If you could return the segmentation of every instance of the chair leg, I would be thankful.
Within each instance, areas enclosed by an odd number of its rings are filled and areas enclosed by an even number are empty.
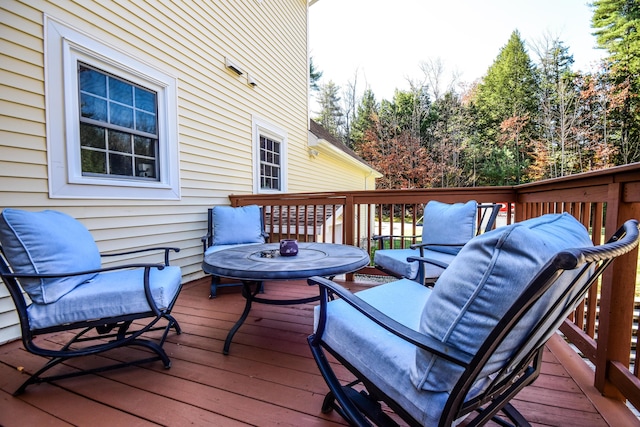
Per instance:
[[[217,288],[220,283],[220,277],[218,276],[213,276],[213,274],[211,278],[210,293],[209,298],[212,299],[217,297]]]

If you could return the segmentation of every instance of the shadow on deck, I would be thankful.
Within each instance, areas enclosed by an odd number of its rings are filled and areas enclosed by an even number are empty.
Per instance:
[[[43,363],[43,359],[26,353],[19,341],[0,346],[0,425],[6,427],[32,425],[136,426],[151,425],[186,426],[281,425],[304,426],[345,424],[336,414],[321,414],[320,409],[327,388],[310,354],[306,341],[313,324],[313,305],[280,306],[255,304],[249,317],[234,338],[228,357],[222,354],[223,343],[228,331],[242,312],[244,301],[236,287],[222,289],[218,298],[208,300],[209,282],[207,278],[185,284],[173,313],[183,327],[183,335],[171,334],[165,346],[173,364],[167,371],[158,363],[65,380],[58,383],[32,386],[16,399],[10,395],[26,377],[19,371],[33,372]],[[556,426],[627,426],[640,424],[623,404],[603,397],[591,386],[592,375],[557,335],[550,342],[545,353],[543,373],[539,379],[516,397],[514,404],[532,424]],[[317,291],[301,281],[265,283],[265,297],[286,298],[310,296]],[[102,357],[82,358],[59,368],[69,370],[100,364]],[[112,358],[126,360],[134,350],[118,350],[107,355]],[[349,282],[346,286],[356,289],[364,285]],[[348,375],[345,370],[338,370],[339,375]],[[47,336],[47,340],[56,340],[56,336]]]

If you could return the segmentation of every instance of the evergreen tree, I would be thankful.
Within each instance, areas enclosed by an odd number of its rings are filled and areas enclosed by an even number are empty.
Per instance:
[[[365,133],[369,130],[375,130],[375,124],[377,120],[379,107],[376,101],[374,93],[370,89],[366,89],[361,98],[356,109],[354,121],[352,123],[351,133],[352,145],[356,151],[361,146],[365,139]]]
[[[318,84],[324,72],[318,70],[313,61],[313,57],[309,57],[309,77],[310,89],[313,91],[319,91],[320,89],[319,84]]]
[[[640,100],[638,96],[640,92],[640,3],[636,0],[594,0],[594,12],[592,23],[599,46],[607,50],[610,55],[607,59],[609,70],[611,89],[610,124],[614,126],[614,132],[611,136],[615,142],[620,156],[619,163],[626,164],[640,160]]]
[[[342,139],[341,129],[344,121],[344,115],[340,106],[339,87],[331,79],[328,83],[320,86],[320,90],[318,96],[318,102],[320,106],[320,110],[319,114],[314,120],[320,124],[333,135],[339,139]]]
[[[482,153],[485,157],[479,167],[480,184],[504,185],[522,182],[523,174],[530,160],[530,155],[528,143],[532,136],[532,128],[531,121],[537,112],[536,80],[533,66],[518,32],[514,30],[507,44],[501,50],[498,56],[489,69],[483,81],[478,87],[474,100],[479,134],[488,146],[488,152]],[[523,119],[527,123],[521,127]],[[505,134],[510,137],[505,139]]]

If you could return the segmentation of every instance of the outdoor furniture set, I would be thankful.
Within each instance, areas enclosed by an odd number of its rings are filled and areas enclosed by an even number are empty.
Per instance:
[[[210,209],[207,235],[202,239],[205,252],[202,269],[216,277],[210,295],[215,297],[220,276],[241,280],[246,303],[244,311],[227,338],[224,350],[227,354],[231,339],[249,313],[252,302],[279,304],[305,303],[309,300],[274,300],[256,297],[264,280],[308,279],[309,284],[318,286],[320,305],[315,308],[314,329],[307,342],[329,389],[321,411],[335,410],[352,425],[395,425],[394,421],[383,409],[382,402],[410,425],[451,425],[465,418],[469,425],[481,425],[500,412],[516,425],[529,425],[508,401],[524,387],[532,383],[540,372],[543,346],[611,262],[638,245],[638,222],[629,219],[607,243],[594,248],[585,227],[568,214],[550,214],[492,230],[497,212],[491,204],[488,223],[476,237],[478,209],[487,209],[475,203],[446,205],[431,201],[425,208],[423,242],[406,263],[439,265],[434,287],[424,286],[425,273],[416,272],[417,281],[404,278],[353,294],[330,279],[335,275],[355,271],[369,263],[368,253],[351,246],[300,242],[296,256],[278,255],[279,244],[266,242],[260,207]],[[0,215],[0,274],[17,308],[25,350],[51,359],[16,390],[15,395],[22,393],[28,385],[159,359],[169,369],[170,361],[162,347],[171,328],[180,334],[180,327],[170,313],[181,289],[180,267],[169,266],[169,253],[178,249],[163,247],[164,261],[102,268],[96,244],[86,228],[70,216],[54,211],[32,212],[6,208]],[[98,353],[125,346],[142,346],[152,351],[152,357],[68,375],[42,376],[46,370],[70,358]],[[429,240],[428,233],[442,226],[430,226],[430,218],[445,217],[449,211],[466,229],[449,240]],[[36,335],[73,330],[80,332],[58,351],[40,347],[33,342]],[[325,354],[330,353],[357,378],[351,383],[341,384]],[[430,259],[434,246],[456,249],[443,264]],[[159,327],[163,329],[159,339],[149,340],[141,336]],[[219,228],[218,219],[228,227]]]

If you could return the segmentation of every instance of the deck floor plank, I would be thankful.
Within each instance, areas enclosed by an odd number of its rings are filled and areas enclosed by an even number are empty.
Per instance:
[[[7,427],[27,425],[57,426],[80,425],[124,425],[133,426],[166,425],[170,426],[245,425],[337,426],[345,424],[336,413],[322,414],[319,410],[327,388],[311,356],[305,337],[312,332],[314,303],[292,306],[255,304],[247,320],[235,336],[228,356],[222,355],[222,347],[228,331],[238,318],[244,307],[239,287],[220,289],[218,298],[208,299],[208,278],[185,284],[173,313],[183,329],[182,335],[170,334],[165,347],[172,360],[172,368],[167,370],[157,363],[116,370],[29,387],[26,393],[16,398],[10,395],[26,377],[18,371],[18,366],[31,373],[44,363],[44,359],[25,352],[19,341],[0,346],[0,425]],[[542,374],[536,382],[516,396],[514,403],[535,426],[604,426],[608,425],[551,351],[545,351]],[[129,360],[147,349],[118,349],[108,354],[77,359],[55,369],[65,371],[96,366],[116,360]],[[302,282],[266,283],[265,298],[300,298],[314,295],[315,290]],[[68,337],[66,333],[45,337],[42,342],[52,346]],[[336,364],[336,374],[344,380],[351,376],[343,367]],[[351,282],[348,286],[356,290],[362,287]]]

